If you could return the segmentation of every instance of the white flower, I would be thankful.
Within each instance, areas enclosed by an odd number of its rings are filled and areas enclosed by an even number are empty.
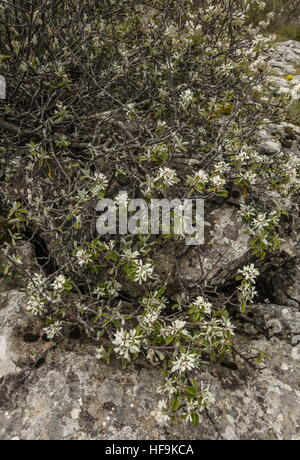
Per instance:
[[[119,291],[121,287],[120,283],[119,283],[115,280],[111,281],[107,281],[101,285],[98,286],[93,293],[96,294],[98,299],[102,297],[103,298],[114,298],[118,296],[119,295]]]
[[[126,192],[119,192],[119,193],[115,198],[115,200],[114,200],[117,205],[121,207],[127,207],[129,202],[128,193]]]
[[[152,277],[154,270],[154,268],[152,264],[148,263],[143,263],[143,261],[139,260],[136,261],[135,272],[133,278],[134,281],[139,283],[140,284],[141,284],[146,281],[147,281],[147,279]]]
[[[153,311],[159,313],[164,309],[166,308],[167,299],[161,295],[160,291],[155,291],[148,296],[143,298],[141,302],[142,306],[147,310]]]
[[[88,264],[92,262],[92,258],[91,256],[86,250],[82,249],[78,249],[75,256],[76,256],[78,264],[81,266],[87,265]]]
[[[248,219],[254,217],[256,214],[256,209],[250,206],[245,204],[246,203],[241,203],[240,208],[240,215],[244,218]]]
[[[122,255],[122,259],[124,259],[126,261],[135,261],[139,258],[140,254],[138,251],[134,251],[130,249],[127,249],[123,251]]]
[[[203,183],[207,183],[209,181],[209,177],[207,173],[203,170],[199,170],[199,171],[195,173],[195,180],[198,181],[199,181]]]
[[[256,295],[257,295],[257,291],[256,291],[254,286],[253,285],[247,282],[243,282],[241,286],[237,289],[240,293],[240,297],[242,301],[253,303],[253,300]]]
[[[253,220],[252,225],[253,229],[259,232],[264,230],[265,229],[269,226],[270,222],[268,218],[266,213],[259,213],[255,219]]]
[[[213,306],[210,302],[206,301],[203,297],[199,296],[198,296],[193,303],[193,305],[197,306],[200,309],[206,314],[209,315],[211,315],[212,310]]]
[[[157,129],[163,129],[167,128],[167,122],[162,120],[159,120],[157,123]]]
[[[157,176],[154,180],[155,185],[159,188],[162,186],[169,187],[173,186],[179,182],[176,171],[170,168],[166,167],[161,167],[163,168],[159,168]]]
[[[26,310],[28,311],[35,316],[44,314],[45,309],[44,304],[40,299],[34,298],[33,297],[29,299],[26,304]]]
[[[112,251],[114,249],[116,242],[112,240],[108,241],[110,242],[103,242],[103,246],[105,250],[110,251]]]
[[[97,185],[101,185],[104,188],[106,188],[108,184],[108,180],[106,176],[104,174],[97,172],[94,175],[93,180],[99,184]]]
[[[66,281],[66,279],[64,275],[59,275],[54,281],[52,285],[52,286],[55,291],[62,291],[64,288]]]
[[[256,184],[257,180],[257,174],[252,171],[248,171],[242,174],[241,173],[241,178],[246,181],[250,183],[252,185]]]
[[[252,282],[259,276],[259,272],[256,268],[255,270],[254,264],[252,264],[248,266],[244,266],[243,269],[239,269],[238,272],[238,273],[242,275],[245,280],[248,281]]]
[[[168,423],[171,420],[169,415],[168,414],[168,406],[166,401],[165,400],[161,400],[160,402],[159,400],[158,406],[156,410],[151,412],[151,415],[155,418],[158,423],[163,425]]]
[[[50,299],[51,301],[52,297],[47,290],[47,279],[43,276],[37,274],[33,276],[32,281],[29,282],[27,286],[27,294],[28,298],[26,306],[26,309],[34,315],[42,315],[45,310],[45,302]]]
[[[32,283],[31,281],[28,286],[29,288],[40,289],[45,288],[45,287],[47,283],[47,279],[43,276],[38,274],[35,274],[32,279]]]
[[[141,321],[144,327],[149,328],[153,327],[154,323],[158,320],[159,316],[159,313],[157,312],[147,312],[142,318],[141,316]]]
[[[48,339],[51,340],[56,336],[59,335],[61,335],[62,329],[62,322],[60,321],[56,321],[56,322],[52,324],[48,327],[43,329],[46,334]]]
[[[176,382],[177,384],[176,378],[165,378],[164,383],[163,385],[158,387],[157,389],[157,393],[162,394],[168,394],[169,398],[171,398],[173,394],[175,394],[178,390],[178,388],[176,388]]]
[[[222,188],[226,184],[226,180],[219,175],[217,175],[211,178],[211,182],[213,186],[214,187],[218,189]]]
[[[247,162],[251,157],[250,152],[246,150],[242,150],[236,155],[235,159],[242,163],[243,163]]]
[[[186,108],[193,102],[194,94],[190,89],[186,89],[188,90],[182,92],[180,96],[180,103],[183,108]]]
[[[109,183],[107,178],[104,174],[100,173],[95,173],[93,178],[94,184],[94,185],[91,189],[91,191],[94,197],[105,191],[108,186],[108,182]]]
[[[177,330],[182,330],[185,326],[186,325],[186,321],[182,321],[178,319],[172,322],[172,327]]]
[[[208,407],[215,403],[215,399],[214,395],[210,392],[210,387],[209,385],[205,386],[203,382],[201,382],[201,388],[202,404]]]
[[[104,358],[106,354],[106,351],[104,347],[102,346],[96,349],[96,359],[100,360]]]
[[[213,318],[205,323],[202,328],[198,335],[199,338],[203,338],[210,343],[211,346],[214,346],[215,341],[220,344],[220,339],[228,341],[228,331],[232,337],[234,334],[234,328],[230,321],[226,319],[222,318],[222,319]]]
[[[186,422],[192,422],[193,418],[193,415],[197,415],[200,423],[202,420],[200,413],[204,410],[204,406],[201,405],[201,402],[196,399],[190,399],[192,400],[187,400],[185,406],[185,412],[184,410],[183,415],[185,418]]]
[[[161,328],[160,333],[162,336],[162,337],[166,338],[170,337],[173,333],[172,327],[168,326],[166,327]]]
[[[214,170],[217,174],[222,174],[220,175],[227,173],[229,170],[230,172],[230,166],[223,161],[220,161],[215,165]]]
[[[173,373],[177,371],[180,373],[184,373],[184,372],[193,370],[193,369],[197,368],[199,358],[197,354],[190,352],[184,352],[178,357],[173,362],[171,372]]]
[[[222,318],[222,319],[224,330],[229,332],[231,336],[234,336],[235,334],[234,330],[235,328],[231,322],[229,318]]]
[[[180,334],[178,333],[184,334],[188,334],[187,330],[185,329],[184,328],[186,324],[186,321],[182,321],[178,319],[172,322],[171,331],[172,334],[175,335]]]
[[[129,361],[130,359],[130,353],[135,354],[140,352],[141,342],[142,336],[138,335],[135,329],[129,331],[125,331],[122,327],[120,330],[115,333],[115,337],[112,342],[115,346],[114,350],[115,352]]]
[[[161,328],[160,333],[164,338],[167,338],[171,336],[176,336],[179,334],[183,334],[188,335],[188,331],[184,328],[187,322],[179,320],[174,320],[170,326],[166,326]]]

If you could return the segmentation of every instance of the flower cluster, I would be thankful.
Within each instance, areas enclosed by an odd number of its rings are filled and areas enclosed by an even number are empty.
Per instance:
[[[62,333],[63,326],[61,325],[64,324],[60,321],[57,321],[55,322],[47,327],[48,328],[44,328],[44,331],[46,335],[49,340],[52,340],[57,336],[61,335]]]
[[[205,314],[210,316],[212,312],[213,304],[208,301],[202,297],[200,296],[199,296],[194,300],[193,304],[200,312],[204,312]]]
[[[154,186],[159,190],[166,190],[166,189],[175,185],[179,182],[176,171],[172,169],[167,167],[162,167],[164,168],[159,168],[157,175],[154,180]]]
[[[99,197],[100,198],[103,196],[108,185],[108,180],[106,176],[104,174],[100,173],[95,173],[92,179],[94,183],[92,187],[91,188],[92,195],[95,197]]]
[[[83,249],[78,249],[76,252],[75,256],[78,264],[81,267],[87,265],[92,262],[92,257],[87,250]]]
[[[181,106],[185,109],[187,109],[189,105],[193,102],[194,98],[194,94],[192,90],[188,89],[187,89],[180,94],[180,102]]]
[[[136,329],[125,331],[123,328],[115,333],[115,337],[112,342],[114,346],[114,350],[116,354],[124,358],[129,362],[131,358],[130,354],[136,355],[140,352],[141,342],[142,336],[138,334]]]
[[[199,359],[199,357],[197,353],[191,352],[182,352],[181,354],[175,357],[172,363],[171,373],[177,372],[181,374],[195,369],[198,367]]]
[[[132,265],[131,263],[131,267],[129,271],[129,278],[138,283],[141,284],[146,281],[153,276],[154,270],[154,266],[150,263],[144,263],[142,260],[138,259]]]
[[[264,212],[259,212],[252,206],[243,204],[242,202],[240,210],[240,215],[247,223],[248,231],[252,238],[250,245],[253,250],[254,254],[263,259],[265,258],[267,252],[271,252],[281,248],[282,240],[279,236],[278,232],[283,211],[282,210],[272,211],[268,213]]]
[[[55,278],[54,282],[52,283],[52,287],[54,291],[61,292],[65,289],[65,286],[67,281],[64,275],[59,275],[59,276]]]
[[[236,280],[241,280],[241,284],[238,290],[238,294],[241,306],[242,313],[244,312],[248,303],[253,303],[253,300],[257,294],[257,292],[255,289],[256,278],[259,276],[259,270],[255,269],[254,264],[244,267],[238,271],[239,275]]]
[[[41,275],[34,275],[34,276],[27,286],[27,298],[26,309],[34,315],[42,315],[45,310],[45,304],[47,301],[47,290],[48,280]]]
[[[156,409],[157,410],[152,411],[151,414],[156,420],[160,425],[164,425],[168,424],[171,420],[171,418],[169,414],[169,409],[168,404],[166,400],[160,400]]]

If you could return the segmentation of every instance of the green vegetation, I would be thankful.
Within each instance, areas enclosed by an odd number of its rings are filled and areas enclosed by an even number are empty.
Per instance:
[[[265,7],[263,10],[259,8],[260,2],[254,2],[252,7],[249,11],[249,23],[257,25],[261,22],[264,22],[269,16],[271,20],[266,33],[276,34],[276,41],[296,40],[300,40],[300,19],[297,24],[297,18],[300,18],[300,4],[299,0],[265,0]]]
[[[259,274],[253,263],[279,248],[287,228],[280,223],[286,214],[284,203],[298,193],[300,163],[282,152],[272,156],[262,155],[253,148],[255,136],[267,119],[275,123],[283,119],[289,99],[269,88],[264,58],[270,45],[260,27],[250,27],[245,2],[222,0],[208,2],[201,8],[191,0],[101,0],[35,0],[30,8],[22,0],[0,7],[0,73],[7,76],[8,98],[1,106],[0,126],[4,135],[0,138],[1,172],[0,190],[7,228],[13,229],[2,247],[5,259],[4,275],[16,269],[26,282],[27,310],[45,319],[45,332],[51,341],[79,326],[95,346],[95,359],[120,359],[123,365],[140,358],[162,367],[165,383],[161,390],[163,397],[156,414],[158,421],[166,423],[179,417],[197,426],[204,412],[214,401],[209,389],[199,379],[199,372],[213,360],[224,359],[232,350],[234,331],[229,308],[243,311],[256,297],[255,282]],[[104,197],[128,207],[121,192],[124,188],[131,198],[156,199],[203,198],[209,210],[217,209],[221,201],[227,198],[233,185],[241,191],[240,203],[235,203],[251,237],[252,262],[223,281],[230,287],[218,298],[223,286],[210,285],[204,272],[194,285],[183,281],[176,261],[186,249],[184,237],[172,234],[162,236],[149,234],[97,236],[95,205]],[[40,274],[25,273],[18,251],[26,238],[33,242],[38,239],[48,260]],[[155,259],[167,242],[171,244],[169,273],[163,278],[158,275]],[[266,205],[265,196],[275,192],[277,203]],[[170,279],[177,290],[176,297],[170,288]]]
[[[275,26],[271,28],[270,32],[276,34],[276,41],[280,41],[295,40],[300,41],[300,25],[278,25],[280,26]]]

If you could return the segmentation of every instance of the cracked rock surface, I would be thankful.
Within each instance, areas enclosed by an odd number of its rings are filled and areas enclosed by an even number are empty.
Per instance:
[[[194,428],[186,424],[171,425],[166,427],[158,425],[151,413],[159,400],[157,389],[161,380],[161,371],[141,361],[123,370],[118,362],[110,366],[97,362],[94,355],[94,347],[82,340],[67,339],[55,348],[38,334],[38,321],[25,315],[23,307],[24,297],[17,291],[9,291],[6,305],[0,311],[0,376],[0,439],[40,439],[44,440],[101,439],[109,440],[154,439],[158,440],[209,439],[295,439],[300,440],[300,313],[296,308],[273,305],[255,305],[247,313],[241,326],[246,332],[242,335],[238,331],[235,346],[239,351],[234,363],[226,362],[204,368],[200,378],[210,384],[217,402],[199,427]],[[271,357],[262,365],[247,364],[247,359],[256,355],[260,349]]]

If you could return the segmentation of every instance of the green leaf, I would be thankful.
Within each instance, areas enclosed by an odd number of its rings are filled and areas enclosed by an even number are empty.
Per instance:
[[[192,418],[191,423],[194,427],[195,426],[199,425],[200,421],[199,415],[197,414],[192,414]]]
[[[245,313],[247,305],[246,302],[241,302],[241,313]]]
[[[73,286],[71,284],[67,283],[64,285],[64,289],[67,291],[71,291],[73,288]]]
[[[228,197],[229,193],[227,190],[222,190],[218,192],[215,194],[218,196],[224,197]]]
[[[181,402],[180,404],[180,399],[176,397],[177,398],[173,398],[170,402],[170,406],[171,408],[174,412],[176,411],[180,408]]]
[[[186,391],[189,395],[194,396],[195,396],[197,392],[195,388],[192,386],[188,386],[187,388],[186,386]]]
[[[168,345],[172,343],[174,339],[175,338],[171,336],[165,339],[165,344]]]

